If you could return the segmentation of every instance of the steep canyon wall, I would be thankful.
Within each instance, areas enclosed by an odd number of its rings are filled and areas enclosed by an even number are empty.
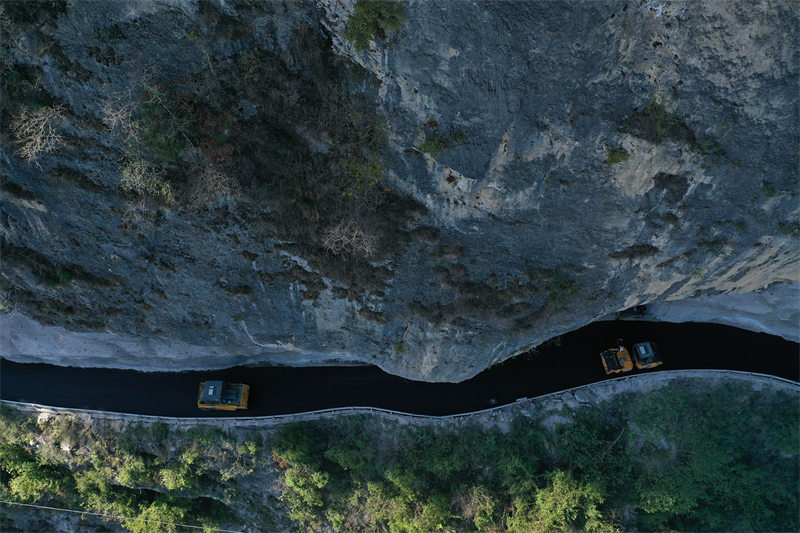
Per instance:
[[[343,38],[354,9],[352,1],[142,1],[96,2],[75,0],[37,4],[5,3],[0,14],[2,83],[2,274],[2,351],[11,359],[150,369],[209,368],[263,362],[294,364],[365,362],[414,379],[457,382],[536,344],[633,304],[648,303],[666,319],[725,321],[798,338],[800,211],[798,207],[798,10],[793,2],[515,2],[403,1],[402,22],[393,30],[379,31],[362,51]],[[51,134],[52,145],[34,145],[22,122]]]

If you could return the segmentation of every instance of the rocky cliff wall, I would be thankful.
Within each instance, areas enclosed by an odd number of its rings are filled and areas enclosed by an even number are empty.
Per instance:
[[[14,358],[142,368],[197,368],[266,361],[294,364],[360,360],[417,380],[458,381],[540,342],[630,305],[738,295],[735,306],[747,308],[768,286],[771,296],[759,326],[790,337],[797,327],[796,303],[798,275],[798,13],[791,3],[576,2],[409,2],[397,31],[380,32],[363,51],[341,37],[354,7],[350,1],[262,2],[206,1],[81,3],[4,4],[2,27],[2,284],[4,315],[3,353]],[[43,109],[59,111],[43,123],[54,127],[58,143],[25,160],[26,137],[15,127],[22,113],[41,118]],[[731,306],[694,310],[691,318],[725,321]],[[93,349],[68,355],[78,343]]]

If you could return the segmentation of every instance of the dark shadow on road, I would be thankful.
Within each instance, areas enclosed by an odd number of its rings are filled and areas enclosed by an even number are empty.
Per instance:
[[[636,321],[597,322],[553,340],[537,350],[492,367],[470,380],[456,384],[415,382],[387,374],[376,367],[244,367],[198,372],[141,372],[125,370],[62,367],[40,364],[20,364],[0,359],[0,397],[7,400],[22,401],[54,406],[180,417],[203,416],[252,416],[282,414],[346,406],[369,406],[420,414],[441,415],[468,412],[513,402],[518,398],[536,396],[606,379],[599,357],[600,350],[613,346],[616,339],[621,336],[629,347],[636,342],[651,341],[657,342],[665,363],[656,370],[636,371],[632,373],[682,369],[723,369],[749,371],[773,375],[796,381],[800,380],[800,352],[797,344],[778,337],[721,325],[692,323],[677,324]],[[206,379],[220,379],[251,384],[250,409],[231,413],[200,411],[196,406],[198,383]]]

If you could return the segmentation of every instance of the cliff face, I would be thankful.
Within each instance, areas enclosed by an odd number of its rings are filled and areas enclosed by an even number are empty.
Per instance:
[[[56,358],[61,364],[193,368],[268,361],[299,364],[360,360],[415,379],[456,382],[529,347],[629,305],[739,294],[736,305],[768,286],[775,309],[795,307],[798,281],[798,35],[798,13],[788,3],[580,2],[408,2],[398,30],[382,32],[361,52],[342,39],[352,2],[114,2],[58,2],[33,8],[7,3],[3,11],[2,279],[5,310],[4,354],[20,360]],[[25,161],[26,138],[15,121],[24,111],[33,123],[46,110],[60,110],[47,121],[59,136],[53,148]],[[765,321],[774,332],[796,331],[796,315]],[[723,319],[719,305],[691,318]]]

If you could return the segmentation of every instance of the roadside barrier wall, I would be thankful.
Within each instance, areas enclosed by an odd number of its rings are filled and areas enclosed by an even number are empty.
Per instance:
[[[729,370],[708,370],[694,369],[653,372],[619,377],[529,398],[518,398],[516,402],[473,412],[440,416],[416,414],[371,407],[341,407],[289,414],[248,417],[174,417],[121,413],[105,411],[54,407],[22,402],[0,400],[0,405],[6,405],[28,412],[56,414],[81,414],[107,420],[136,421],[152,423],[161,422],[176,426],[214,425],[257,426],[269,426],[301,421],[315,420],[327,417],[372,414],[397,418],[403,421],[417,420],[436,421],[459,420],[485,415],[517,405],[534,402],[565,395],[571,395],[580,403],[589,403],[581,393],[601,389],[610,394],[639,390],[639,384],[647,383],[646,390],[659,389],[675,379],[697,379],[714,380],[729,379],[774,386],[800,394],[800,383],[771,375]]]

